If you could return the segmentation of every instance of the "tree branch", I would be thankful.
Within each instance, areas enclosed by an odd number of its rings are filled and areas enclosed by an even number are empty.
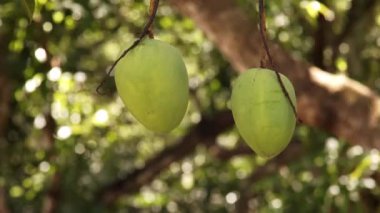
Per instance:
[[[8,75],[8,70],[5,70],[6,67],[8,67],[5,62],[6,57],[8,53],[6,52],[7,50],[8,39],[4,38],[0,33],[0,150],[6,150],[6,134],[8,127],[11,113],[10,112],[11,108],[12,94],[13,88],[12,83]],[[6,200],[6,188],[2,185],[0,185],[0,212],[6,213],[10,212]],[[0,157],[1,167],[3,167],[3,163],[5,162],[2,157]],[[1,152],[1,156],[3,156]]]
[[[51,179],[51,183],[43,200],[42,213],[52,213],[57,212],[58,207],[59,203],[61,188],[61,177],[59,171],[59,167],[53,175]],[[49,162],[53,162],[56,157],[54,150],[55,134],[57,126],[56,122],[52,116],[50,112],[45,114],[46,124],[43,130],[43,139],[46,146],[46,150],[49,156]]]
[[[233,120],[232,115],[229,111],[225,111],[214,114],[212,117],[203,117],[202,121],[188,132],[189,133],[172,146],[167,148],[148,161],[142,169],[137,169],[124,177],[104,187],[98,194],[98,198],[107,205],[111,204],[121,195],[132,194],[137,192],[144,185],[150,182],[163,170],[168,167],[171,163],[179,160],[192,153],[195,149],[197,145],[202,144],[208,146],[212,145],[215,141],[215,138],[233,125]]]
[[[303,61],[292,58],[290,54],[286,52],[277,45],[269,42],[269,46],[273,53],[273,59],[279,71],[287,75],[294,84],[298,99],[298,114],[305,124],[328,131],[340,138],[345,138],[350,144],[359,144],[365,147],[380,148],[380,98],[367,87],[343,76],[330,74]],[[260,36],[255,24],[243,10],[237,6],[233,0],[210,0],[206,1],[196,0],[170,0],[169,2],[185,15],[191,17],[217,47],[236,70],[241,72],[249,68],[259,66],[261,55],[265,54],[260,46]]]
[[[327,44],[326,39],[326,35],[327,27],[331,25],[327,22],[324,16],[320,11],[317,18],[317,28],[315,32],[314,33],[314,46],[312,56],[312,63],[316,66],[322,69],[325,69],[324,52],[325,49]],[[325,3],[325,0],[319,2],[324,3]]]

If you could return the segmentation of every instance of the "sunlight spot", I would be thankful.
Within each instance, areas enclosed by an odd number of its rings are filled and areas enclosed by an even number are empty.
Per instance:
[[[278,14],[280,15],[275,16],[274,21],[276,26],[281,27],[287,26],[289,23],[289,19],[286,15],[282,14]]]
[[[189,80],[189,86],[191,89],[195,89],[195,88],[199,87],[199,86],[201,83],[201,81],[199,77],[191,77]]]
[[[288,33],[284,31],[283,31],[279,33],[279,39],[281,42],[285,42],[289,41],[290,37]]]
[[[339,145],[339,143],[337,139],[335,138],[330,137],[330,139],[329,137],[326,141],[326,147],[328,150],[329,151],[334,151],[338,149]]]
[[[343,43],[339,45],[339,51],[343,54],[347,54],[349,52],[350,48],[350,47],[347,43]]]
[[[48,172],[50,168],[50,164],[48,162],[44,161],[40,163],[39,166],[39,170],[42,172]]]
[[[233,204],[237,201],[238,197],[236,193],[234,192],[230,192],[226,195],[225,199],[226,198],[227,203],[232,204]]]
[[[326,6],[318,1],[314,0],[315,1],[302,1],[300,2],[300,6],[305,9],[310,16],[310,17],[315,18],[320,14],[322,14],[328,22],[329,21],[333,21],[335,18],[335,13]]]
[[[34,55],[37,60],[38,61],[42,63],[46,61],[47,59],[47,54],[45,50],[46,49],[39,47],[41,48],[37,48],[34,53]]]
[[[200,122],[201,121],[201,117],[200,113],[196,112],[195,112],[191,114],[190,117],[191,122],[195,124]]]
[[[147,203],[151,203],[155,200],[156,196],[155,195],[152,191],[148,190],[144,191],[142,194],[144,199]]]
[[[80,155],[84,153],[86,151],[85,147],[82,143],[78,143],[77,145],[76,143],[75,149],[74,147],[75,153]]]
[[[342,58],[344,57],[339,57],[335,62],[336,66],[339,71],[343,72],[347,70],[348,66],[346,59]]]
[[[60,78],[59,81],[59,87],[58,87],[60,91],[65,93],[66,92],[70,92],[68,91],[73,90],[74,86],[73,78],[72,74],[68,72],[64,72]]]
[[[72,133],[72,129],[68,126],[63,126],[59,128],[57,132],[57,134],[58,138],[63,140],[68,138],[70,137]]]
[[[37,129],[41,129],[45,127],[46,126],[46,122],[45,117],[41,114],[40,114],[36,116],[34,120],[34,127]]]
[[[354,191],[356,192],[350,192],[349,197],[352,201],[357,202],[359,201],[360,197],[358,193],[359,192]]]
[[[193,165],[189,162],[185,161],[186,162],[182,163],[182,169],[184,173],[191,173],[193,169]]]
[[[102,167],[102,165],[100,163],[96,162],[95,162],[91,164],[90,167],[91,172],[95,174],[100,172]]]
[[[42,77],[39,75],[34,76],[32,79],[27,80],[25,84],[25,88],[24,86],[26,92],[31,93],[33,92],[41,85],[42,81]]]
[[[370,170],[375,171],[379,168],[380,160],[380,154],[378,150],[374,149],[370,151],[370,158],[371,162],[370,166]]]
[[[315,11],[320,11],[321,9],[321,3],[317,1],[312,1],[309,6]]]
[[[234,134],[222,134],[218,136],[216,140],[217,144],[221,146],[226,148],[231,149],[236,145],[239,139],[238,135]]]
[[[296,192],[298,192],[302,191],[303,187],[303,184],[297,181],[295,181],[291,183],[291,185],[292,189]]]
[[[364,150],[360,145],[356,145],[348,149],[347,154],[347,155],[349,158],[353,158],[357,156],[359,156],[363,154]]]
[[[348,182],[347,186],[346,186],[349,191],[354,191],[357,187],[359,182],[358,181],[356,178],[350,178]]]
[[[364,178],[362,181],[363,186],[369,189],[374,189],[376,186],[376,181],[375,183],[374,179],[370,178]]]
[[[109,120],[109,116],[108,112],[104,109],[100,109],[98,110],[97,110],[94,116],[93,123],[94,121],[94,124],[98,125],[102,125],[106,124]]]
[[[86,81],[87,80],[87,76],[86,73],[79,71],[80,72],[76,72],[74,75],[75,82],[76,81],[82,83]]]
[[[21,197],[24,193],[24,189],[22,187],[18,186],[12,186],[10,190],[10,193],[11,197],[16,198]]]
[[[50,81],[58,81],[61,76],[62,72],[61,68],[59,67],[54,67],[48,72],[47,76]]]
[[[179,172],[180,171],[180,167],[178,163],[172,163],[169,168],[171,173],[175,174]]]
[[[279,169],[279,173],[282,177],[286,177],[285,178],[289,176],[290,172],[288,168],[289,167],[283,166]]]
[[[340,193],[340,189],[338,185],[331,185],[328,189],[329,193],[334,196],[338,195]]]
[[[78,113],[74,113],[70,115],[70,121],[74,124],[79,124],[81,121],[81,115]]]
[[[377,164],[379,164],[380,162],[380,160],[379,151],[375,149],[373,149],[373,151],[372,149],[370,153],[371,155],[371,159],[372,163]]]
[[[277,198],[276,198],[272,200],[271,203],[271,204],[274,209],[278,209],[281,208],[283,203],[281,202],[283,201]]]
[[[44,22],[42,27],[44,32],[51,32],[53,28],[53,26],[51,22]]]
[[[196,154],[196,155],[194,159],[195,164],[198,166],[199,166],[203,165],[206,161],[206,156],[204,154],[200,153]]]
[[[53,13],[52,18],[54,22],[58,24],[62,22],[63,21],[65,17],[63,12],[61,11],[57,11]]]
[[[166,207],[169,212],[178,212],[178,207],[177,203],[176,203],[172,201],[170,201],[167,205]]]
[[[338,182],[342,185],[347,185],[349,182],[349,177],[347,175],[343,175],[339,177]]]
[[[311,182],[313,179],[313,174],[311,172],[307,171],[301,173],[301,177],[300,177],[302,181],[307,182]]]
[[[184,189],[191,189],[193,187],[194,183],[194,178],[192,174],[193,173],[188,173],[190,174],[183,174],[181,177],[181,185],[182,185]]]
[[[69,112],[67,107],[59,102],[53,102],[51,105],[51,114],[54,119],[60,119],[60,118],[64,119],[68,117],[69,116]]]

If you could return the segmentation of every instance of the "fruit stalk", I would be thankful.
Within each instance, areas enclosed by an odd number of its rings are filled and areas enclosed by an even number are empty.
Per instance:
[[[271,68],[276,74],[277,79],[280,85],[282,91],[292,108],[294,114],[296,118],[300,121],[298,118],[295,106],[294,105],[290,98],[288,91],[286,89],[278,72],[275,68],[271,54],[267,43],[266,34],[266,30],[265,11],[264,4],[265,4],[264,0],[259,0],[259,18],[260,34],[263,44],[266,54],[270,64]]]
[[[158,5],[159,1],[157,0],[150,0],[149,15],[149,17],[151,17],[155,16],[154,12],[155,13],[157,9],[154,8],[158,8]],[[151,24],[148,29],[148,32],[149,38],[153,39],[154,37],[153,29],[152,24]]]
[[[153,34],[151,30],[151,27],[153,23],[156,16],[157,10],[158,10],[159,0],[151,0],[150,2],[149,17],[147,22],[144,27],[142,32],[139,37],[135,40],[131,46],[124,50],[122,54],[115,60],[111,67],[102,81],[98,86],[96,90],[97,93],[101,95],[105,95],[106,93],[101,92],[100,89],[102,88],[106,81],[108,77],[110,77],[112,72],[121,59],[125,57],[130,50],[131,50],[140,44],[140,43],[145,37],[147,35],[152,38],[150,34],[154,35]]]

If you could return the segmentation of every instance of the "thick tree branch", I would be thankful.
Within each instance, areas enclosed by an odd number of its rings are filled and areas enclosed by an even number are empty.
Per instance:
[[[10,117],[10,109],[12,98],[12,84],[8,75],[8,70],[6,70],[7,65],[5,61],[7,53],[7,49],[8,39],[4,36],[0,34],[0,150],[6,150],[6,133],[8,128]],[[0,212],[8,213],[9,211],[6,200],[6,188],[2,185],[0,185]],[[4,160],[0,157],[0,167],[3,167]],[[2,157],[4,153],[0,153]]]
[[[272,51],[274,62],[277,66],[279,71],[288,76],[295,86],[298,99],[298,113],[301,119],[308,125],[326,130],[340,138],[345,138],[350,144],[359,144],[367,147],[380,148],[380,100],[378,96],[362,84],[342,76],[330,74],[303,61],[292,58],[290,54],[272,43],[268,45]],[[251,67],[259,67],[261,55],[265,54],[261,46],[261,41],[257,26],[242,9],[237,6],[234,0],[170,0],[169,2],[185,15],[192,18],[237,70],[242,72]]]
[[[186,135],[175,144],[167,148],[148,161],[142,169],[137,169],[123,178],[112,183],[101,190],[98,197],[106,204],[108,205],[115,201],[120,195],[136,193],[142,186],[150,182],[163,170],[168,167],[171,163],[179,160],[192,153],[195,149],[197,145],[202,144],[208,146],[212,145],[215,141],[215,138],[221,133],[231,127],[233,124],[232,114],[228,111],[217,113],[210,117],[204,117],[200,123],[190,130],[188,134]]]
[[[51,179],[51,183],[43,200],[42,211],[44,213],[52,213],[57,212],[59,205],[60,196],[61,190],[61,176],[58,169],[56,170]],[[45,145],[45,148],[48,153],[49,161],[53,162],[56,157],[56,153],[54,153],[54,147],[55,137],[54,137],[56,130],[57,126],[56,122],[52,116],[50,112],[45,114],[46,124],[43,130],[43,141]]]
[[[322,69],[326,68],[325,67],[324,58],[324,51],[326,47],[327,44],[326,39],[326,34],[328,23],[322,13],[319,13],[317,19],[317,28],[314,34],[314,46],[312,56],[312,62],[318,67]]]
[[[9,212],[6,201],[6,194],[5,190],[3,186],[0,186],[0,212],[4,213],[8,213]]]

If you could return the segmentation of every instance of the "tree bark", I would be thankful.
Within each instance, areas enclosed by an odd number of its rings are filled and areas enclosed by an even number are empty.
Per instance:
[[[299,116],[307,125],[322,129],[340,138],[345,139],[352,144],[357,144],[369,148],[380,148],[380,98],[367,87],[342,75],[334,75],[326,72],[304,61],[294,58],[284,50],[274,43],[269,44],[277,70],[288,76],[295,86],[298,101],[297,102]],[[264,51],[256,23],[240,8],[236,5],[234,0],[170,0],[169,2],[183,14],[193,19],[237,71],[242,72],[251,67],[259,67]]]
[[[8,79],[5,72],[1,72],[1,69],[0,71],[0,150],[5,150],[7,145],[5,137],[6,131],[8,127],[9,116],[11,96],[11,87]],[[9,212],[6,200],[6,191],[5,186],[1,185],[0,186],[0,212],[6,213]],[[1,63],[1,59],[0,60],[0,68],[3,63]],[[1,164],[0,167],[3,167],[3,164]]]
[[[7,53],[7,46],[9,39],[4,36],[0,33],[0,152],[0,167],[4,167],[4,161],[2,157],[3,152],[5,151],[7,146],[6,141],[6,135],[9,123],[10,117],[10,107],[12,99],[12,89],[13,91],[12,84],[8,75],[8,70],[6,70],[7,65],[5,60]],[[0,213],[6,213],[10,212],[7,205],[6,187],[0,184]]]

